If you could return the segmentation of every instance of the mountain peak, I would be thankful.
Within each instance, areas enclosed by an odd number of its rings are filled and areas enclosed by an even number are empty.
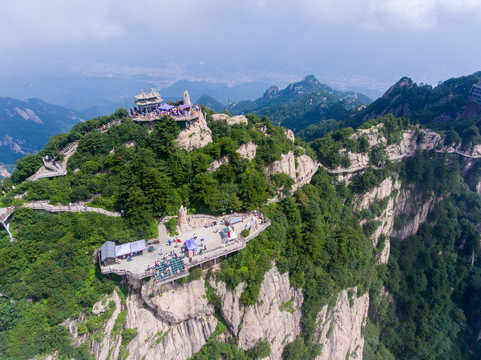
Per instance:
[[[308,75],[302,80],[306,82],[311,82],[317,84],[319,84],[319,82],[315,76],[313,75]]]
[[[266,91],[263,96],[263,99],[271,99],[275,97],[279,92],[279,88],[276,86],[272,86],[267,90]]]
[[[414,82],[410,78],[406,77],[402,77],[401,79],[389,88],[383,96],[383,98],[389,98],[393,91],[397,89],[403,89],[401,88],[409,89],[413,87],[414,86]]]

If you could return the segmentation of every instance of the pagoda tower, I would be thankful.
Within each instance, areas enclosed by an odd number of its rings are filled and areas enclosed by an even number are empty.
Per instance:
[[[158,106],[163,100],[160,96],[160,94],[156,92],[151,88],[149,93],[144,93],[142,89],[138,95],[135,96],[136,100],[134,101],[135,105],[141,109],[145,107],[154,106]]]

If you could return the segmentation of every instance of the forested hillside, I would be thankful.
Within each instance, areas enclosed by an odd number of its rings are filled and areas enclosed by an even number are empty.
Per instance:
[[[116,340],[121,350],[116,354],[128,359],[136,357],[133,345],[144,324],[132,322],[141,310],[155,313],[148,300],[173,295],[167,291],[162,297],[147,291],[153,282],[135,284],[131,279],[103,276],[95,262],[95,251],[106,239],[120,243],[157,236],[157,218],[166,215],[176,215],[181,204],[187,207],[189,214],[204,213],[217,215],[226,212],[258,209],[271,220],[271,225],[241,251],[222,260],[221,267],[197,272],[177,285],[181,288],[197,281],[216,319],[213,328],[201,327],[208,337],[181,353],[200,359],[240,358],[255,359],[268,357],[274,349],[285,359],[313,359],[328,356],[357,357],[365,359],[477,359],[481,357],[480,337],[481,262],[480,235],[481,198],[479,194],[481,157],[475,117],[462,117],[466,109],[478,109],[467,100],[472,76],[445,82],[456,89],[440,106],[443,111],[457,103],[463,108],[452,112],[460,122],[452,129],[454,119],[441,123],[412,110],[401,117],[390,114],[392,107],[374,106],[343,121],[363,122],[357,118],[376,111],[383,116],[365,121],[359,127],[339,129],[308,143],[290,137],[284,128],[273,126],[269,118],[250,114],[245,120],[230,124],[207,109],[207,125],[212,132],[212,143],[187,152],[175,142],[182,129],[173,119],[165,118],[151,130],[132,121],[122,109],[109,116],[76,124],[68,134],[54,135],[39,154],[30,155],[18,161],[17,170],[2,185],[13,190],[1,199],[0,208],[17,205],[10,224],[16,240],[11,242],[5,230],[0,233],[0,351],[5,359],[30,358],[58,351],[59,358],[87,359],[98,355],[105,336]],[[261,321],[273,311],[292,315],[294,332],[282,339],[265,332],[248,345],[240,339],[241,329],[257,335],[252,324],[241,322],[248,311],[265,306]],[[41,165],[41,155],[61,156],[61,149],[78,139],[78,148],[68,162],[67,176],[25,182]],[[64,205],[81,201],[101,209],[124,212],[125,216],[113,218],[89,213],[52,214],[24,208],[21,204],[38,200]],[[361,298],[367,304],[364,312],[344,314],[362,327],[363,341],[344,348],[338,334],[347,327],[343,318],[334,320],[343,292],[348,312],[357,308]],[[273,171],[273,164],[285,161],[290,155],[298,163],[303,155],[312,158],[312,170],[318,169],[309,183],[291,192],[301,175]],[[283,275],[295,295],[276,306],[264,302],[263,287],[277,270],[276,287]],[[145,354],[161,353],[175,326],[169,323],[167,328],[135,344],[148,344]],[[236,309],[239,322],[234,329],[223,300],[237,298]],[[413,100],[408,86],[404,91],[399,86],[386,93],[404,105],[403,95]],[[200,310],[188,318],[193,329],[204,321]],[[238,149],[248,146],[255,149],[254,157],[249,158]],[[94,312],[92,306],[103,299],[104,312]],[[66,320],[76,324],[72,334],[61,324]],[[97,130],[114,119],[121,121],[105,131]],[[193,339],[176,339],[178,349]],[[440,134],[424,126],[439,124]],[[429,102],[415,109],[433,109]],[[122,300],[110,301],[117,292]],[[114,326],[107,332],[107,322]]]

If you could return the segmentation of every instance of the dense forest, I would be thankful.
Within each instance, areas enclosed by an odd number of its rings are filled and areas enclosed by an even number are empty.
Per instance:
[[[402,142],[404,131],[410,130],[419,137],[420,118],[396,117],[390,114],[362,123],[360,131],[377,127],[387,143],[373,146],[365,136],[354,137],[357,126],[332,131],[307,143],[298,139],[294,143],[286,137],[284,128],[273,126],[267,117],[247,115],[248,123],[229,126],[224,121],[214,121],[207,109],[207,123],[212,132],[213,142],[201,149],[186,151],[175,146],[175,140],[182,129],[171,119],[165,118],[151,130],[134,123],[121,108],[111,116],[98,118],[75,125],[69,134],[54,135],[43,150],[18,161],[16,172],[1,185],[12,190],[1,199],[1,208],[39,199],[62,204],[83,200],[92,206],[124,212],[126,216],[115,218],[89,213],[49,214],[23,208],[16,209],[11,225],[17,241],[11,242],[5,230],[0,232],[0,352],[5,359],[29,358],[59,350],[60,358],[90,359],[87,344],[72,348],[68,330],[60,324],[67,318],[76,318],[116,287],[126,290],[120,278],[103,276],[93,262],[95,251],[106,239],[121,243],[157,235],[157,218],[166,215],[175,215],[182,204],[192,213],[220,214],[224,212],[260,209],[272,222],[269,228],[247,244],[244,250],[225,259],[214,276],[232,290],[245,281],[240,303],[247,307],[258,302],[260,288],[266,272],[275,264],[281,273],[288,273],[291,285],[303,291],[301,333],[295,341],[286,345],[283,355],[285,359],[314,359],[322,350],[315,340],[317,314],[324,305],[334,306],[340,290],[357,287],[357,296],[369,293],[370,303],[369,315],[363,331],[365,342],[363,357],[367,359],[480,359],[481,351],[478,341],[478,303],[481,298],[479,228],[481,197],[463,177],[464,158],[435,151],[420,151],[405,161],[392,163],[387,156],[385,147]],[[376,257],[383,249],[385,237],[374,247],[371,237],[380,224],[376,219],[386,208],[385,198],[360,211],[355,201],[389,178],[402,184],[400,191],[408,189],[422,199],[435,199],[433,210],[415,235],[403,240],[391,238],[391,255],[387,264],[379,264]],[[265,167],[291,151],[297,156],[306,154],[323,164],[309,183],[291,194],[293,180],[284,174],[269,176]],[[270,354],[269,344],[261,341],[250,351],[239,350],[233,342],[220,342],[213,336],[194,359],[229,358],[258,359]],[[61,157],[60,150],[74,140],[79,140],[77,152],[69,159],[67,176],[29,182],[25,180],[41,166],[41,156]],[[467,120],[463,127],[443,126],[443,144],[470,147],[477,143],[480,132]],[[339,180],[329,169],[351,167],[348,153],[368,155],[370,164],[348,182]],[[81,331],[95,339],[102,337],[101,326],[105,318],[88,317]],[[251,162],[235,151],[245,143],[257,144],[257,154]],[[212,161],[227,155],[230,161],[213,172],[208,170]],[[103,133],[95,128],[116,119],[122,122]],[[281,190],[286,196],[281,202],[266,203]],[[218,309],[220,299],[208,290],[208,300]],[[402,228],[407,218],[398,215],[393,227]],[[122,334],[123,342],[136,335],[133,331]],[[226,330],[220,319],[215,335]],[[478,159],[470,168],[479,168]]]

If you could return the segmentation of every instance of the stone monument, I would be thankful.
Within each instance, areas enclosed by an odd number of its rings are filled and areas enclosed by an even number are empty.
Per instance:
[[[191,105],[190,96],[187,90],[185,90],[183,94],[183,104],[186,105]]]
[[[186,232],[190,230],[191,230],[187,220],[187,209],[181,205],[180,209],[179,207],[178,223],[178,227],[181,233],[182,232]]]

